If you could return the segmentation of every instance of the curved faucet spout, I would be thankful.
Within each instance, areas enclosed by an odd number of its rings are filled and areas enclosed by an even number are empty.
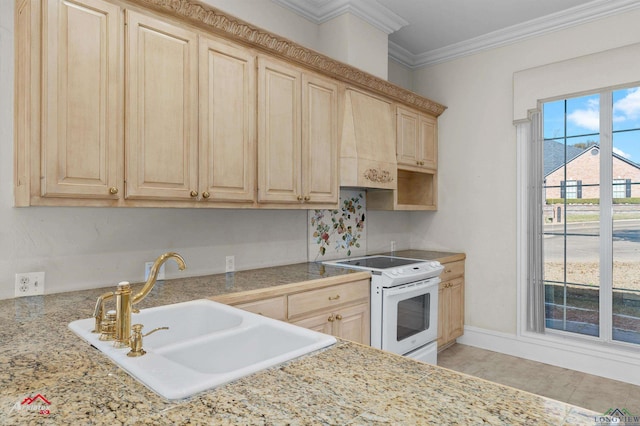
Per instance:
[[[138,303],[145,298],[155,285],[160,268],[168,259],[174,258],[180,270],[184,270],[186,266],[184,259],[178,253],[172,252],[168,252],[158,257],[151,268],[148,279],[140,292],[133,296],[131,303],[133,305]]]

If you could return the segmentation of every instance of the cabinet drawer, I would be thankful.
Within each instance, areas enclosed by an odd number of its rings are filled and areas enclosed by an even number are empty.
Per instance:
[[[286,296],[279,296],[281,297],[276,297],[252,302],[242,303],[234,305],[234,307],[275,319],[286,321],[287,317],[286,312]]]
[[[370,288],[370,280],[361,280],[355,282],[338,285],[291,295],[288,296],[288,314],[289,318],[308,313],[314,311],[328,308],[349,302],[369,298]]]
[[[460,276],[464,275],[464,266],[465,260],[461,260],[457,261],[443,264],[444,269],[440,276],[441,281],[444,282],[454,277]]]

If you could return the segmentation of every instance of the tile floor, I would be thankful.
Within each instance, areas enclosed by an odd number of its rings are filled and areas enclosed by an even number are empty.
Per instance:
[[[499,353],[459,344],[454,345],[438,354],[438,365],[447,368],[530,392],[603,413],[610,408],[625,408],[634,415],[640,415],[640,387],[626,383],[532,361]]]

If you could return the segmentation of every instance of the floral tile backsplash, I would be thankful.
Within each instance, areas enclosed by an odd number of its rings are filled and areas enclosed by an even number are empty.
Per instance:
[[[357,190],[341,190],[339,207],[334,210],[308,210],[308,261],[317,261],[332,260],[341,258],[362,256],[366,254],[366,229],[365,225],[366,213],[366,192]]]

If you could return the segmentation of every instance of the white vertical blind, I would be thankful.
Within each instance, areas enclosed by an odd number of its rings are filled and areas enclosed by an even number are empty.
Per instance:
[[[543,276],[543,249],[542,245],[543,219],[542,211],[543,205],[543,142],[541,124],[541,111],[530,112],[530,121],[528,127],[528,133],[521,136],[528,139],[522,142],[526,143],[529,155],[527,193],[528,191],[527,210],[528,262],[527,270],[526,305],[526,327],[529,332],[545,333],[545,298]]]

